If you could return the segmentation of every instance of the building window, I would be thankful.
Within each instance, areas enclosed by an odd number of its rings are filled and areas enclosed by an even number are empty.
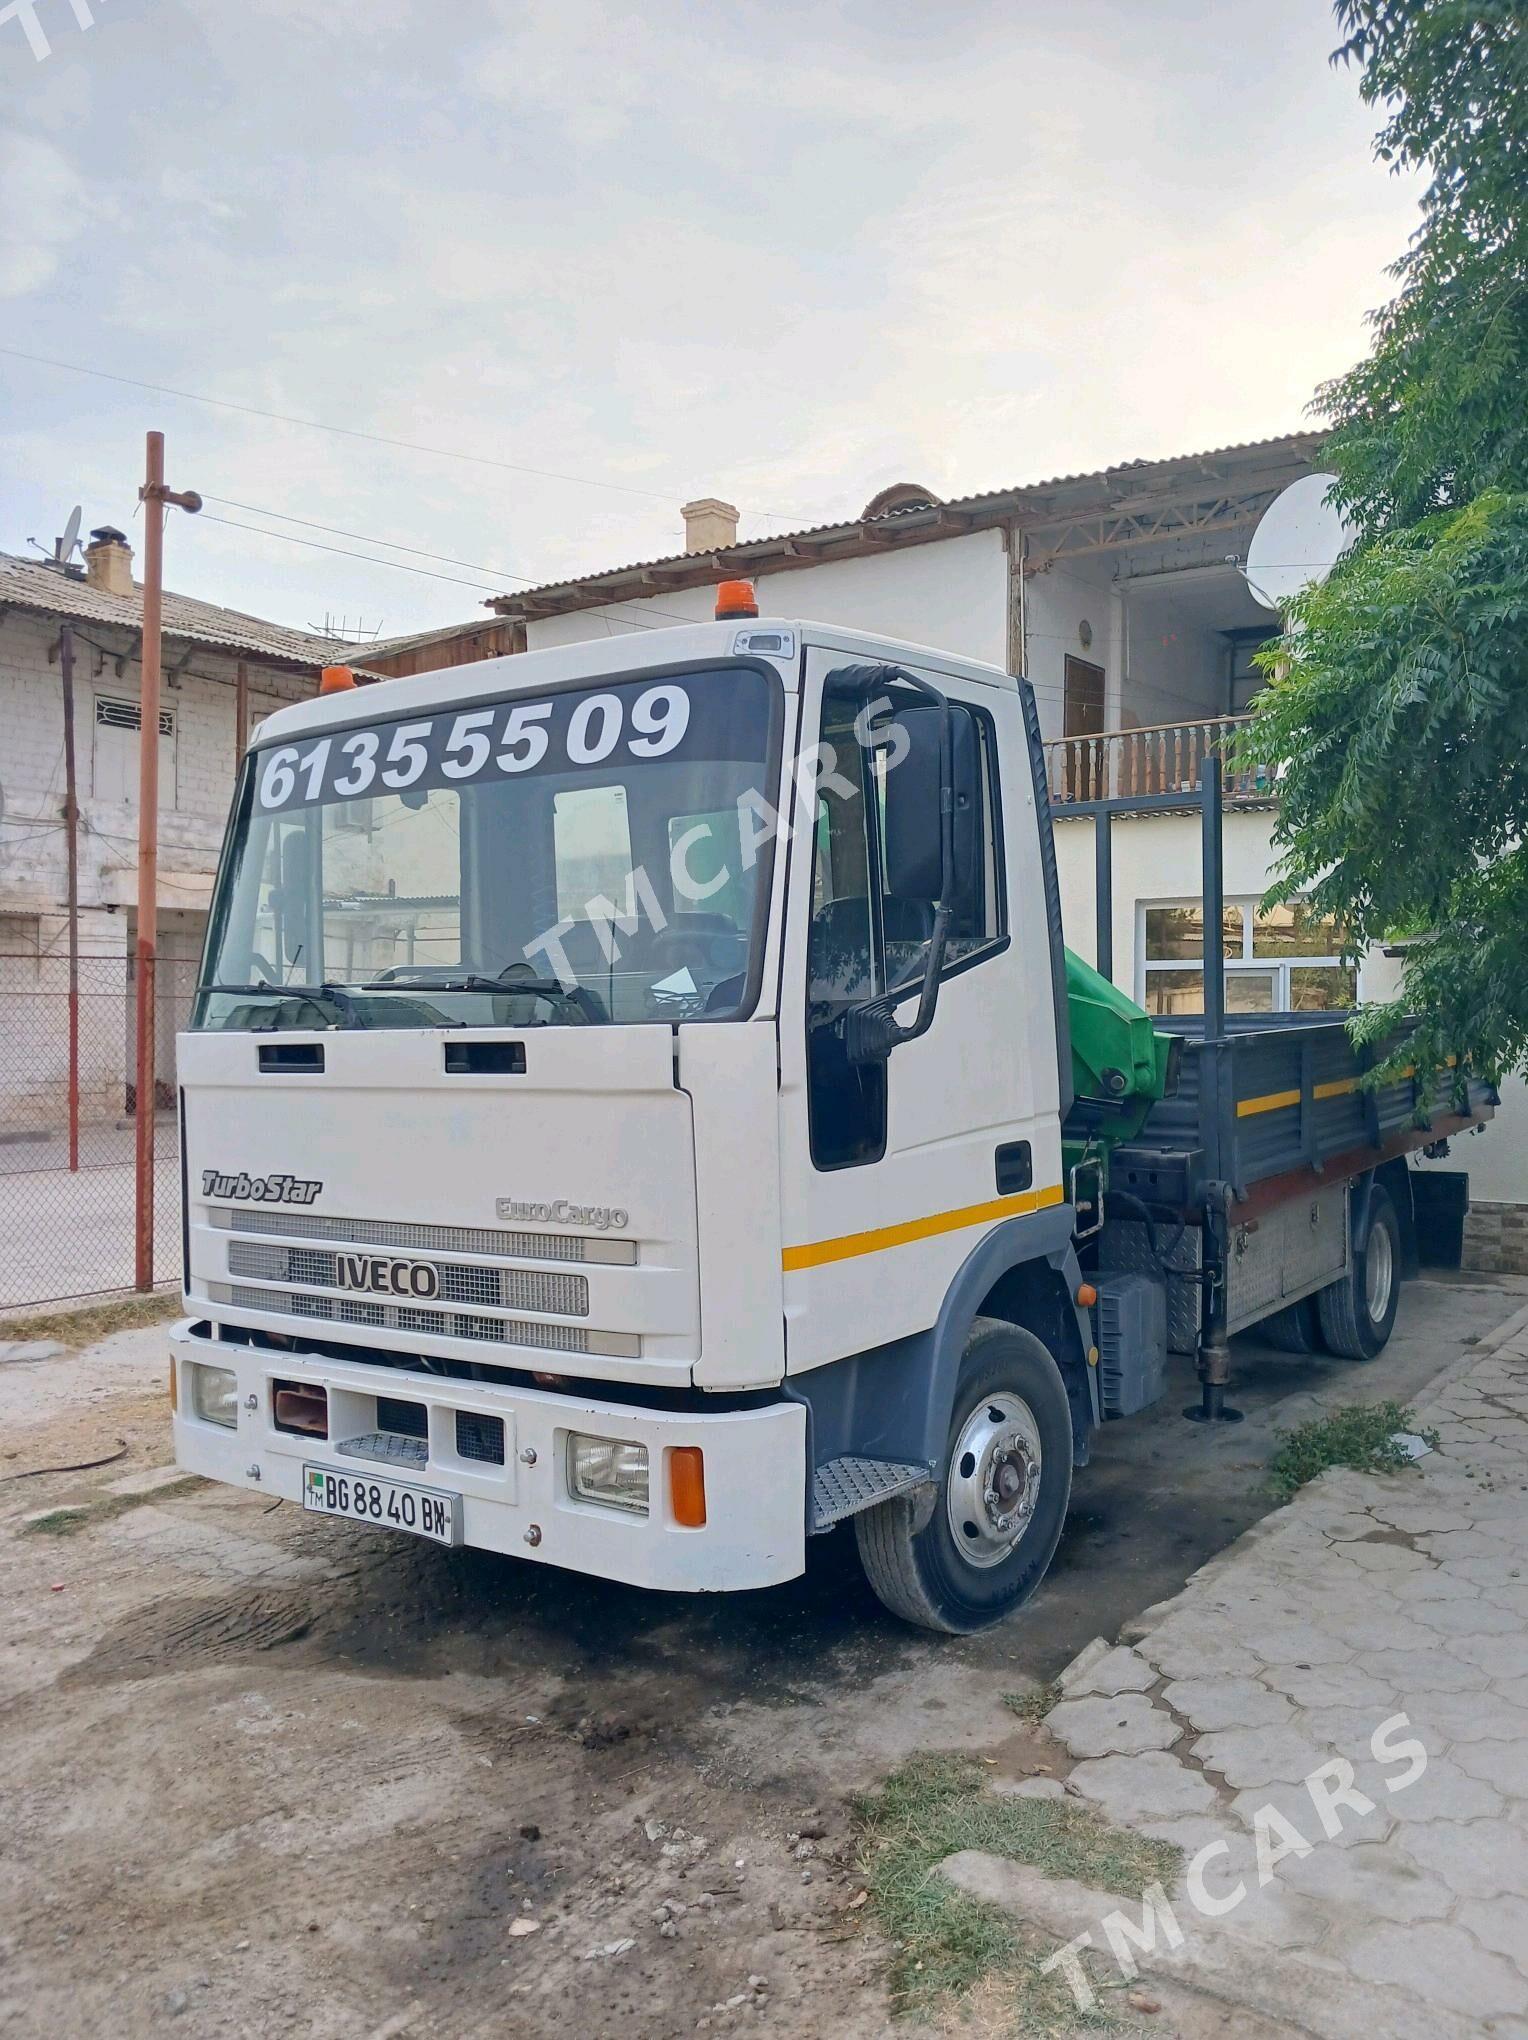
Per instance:
[[[1224,911],[1225,1003],[1228,1014],[1351,1010],[1357,1003],[1357,967],[1343,961],[1341,928],[1297,901],[1264,913],[1255,899],[1226,901]],[[1138,950],[1142,958],[1136,995],[1152,1016],[1203,1013],[1204,912],[1201,900],[1180,900],[1142,905]]]
[[[135,700],[96,695],[92,759],[92,789],[96,800],[136,805],[139,787],[139,733],[141,725],[141,706]],[[159,768],[161,803],[165,808],[176,805],[176,722],[174,710],[165,708],[159,714],[160,756]]]
[[[41,921],[39,916],[0,912],[0,991],[31,991],[37,989],[41,974]]]

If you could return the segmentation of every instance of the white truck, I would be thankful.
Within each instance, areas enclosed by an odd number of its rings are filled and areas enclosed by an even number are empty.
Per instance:
[[[1451,1073],[1394,1108],[1359,1085],[1342,1028],[1273,1023],[1250,1047],[1219,1023],[1179,1046],[1063,952],[1038,723],[1026,683],[971,661],[808,622],[761,620],[733,589],[711,623],[640,633],[360,687],[344,668],[262,726],[235,795],[191,1030],[179,1039],[186,1319],[171,1333],[175,1452],[182,1467],[323,1513],[656,1588],[715,1591],[784,1582],[803,1571],[808,1538],[852,1516],[868,1578],[889,1608],[932,1629],[969,1632],[1023,1601],[1047,1570],[1093,1425],[1159,1395],[1171,1326],[1190,1315],[1208,1415],[1222,1414],[1226,1333],[1275,1310],[1284,1336],[1362,1353],[1387,1337],[1407,1246],[1404,1150],[1487,1116],[1490,1096]],[[1246,1081],[1287,1050],[1295,1077],[1245,1116]],[[1263,1140],[1248,1182],[1235,1136],[1246,1125]]]

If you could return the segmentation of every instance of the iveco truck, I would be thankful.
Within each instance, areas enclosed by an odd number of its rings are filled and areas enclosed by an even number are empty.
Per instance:
[[[270,716],[241,768],[190,1031],[180,1038],[186,1319],[172,1332],[175,1451],[184,1468],[324,1515],[662,1590],[758,1588],[802,1573],[810,1538],[850,1519],[874,1591],[912,1623],[965,1633],[1022,1603],[1047,1570],[1093,1430],[1162,1396],[1173,1350],[1198,1356],[1201,1415],[1225,1418],[1227,1336],[1264,1320],[1280,1341],[1365,1358],[1387,1338],[1412,1245],[1406,1152],[1485,1119],[1492,1095],[1458,1068],[1370,1085],[1342,1022],[1325,1015],[1152,1022],[1063,948],[1045,776],[1031,689],[1000,669],[847,630],[755,616],[746,588],[727,590],[716,621],[571,645],[368,686],[335,668],[315,698]]]

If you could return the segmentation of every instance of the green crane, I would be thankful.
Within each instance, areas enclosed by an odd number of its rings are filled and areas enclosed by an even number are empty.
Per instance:
[[[1068,1166],[1081,1160],[1088,1149],[1104,1163],[1111,1148],[1138,1136],[1152,1106],[1175,1090],[1181,1038],[1155,1032],[1147,1013],[1068,948],[1065,957],[1074,1100],[1064,1128],[1064,1154]]]

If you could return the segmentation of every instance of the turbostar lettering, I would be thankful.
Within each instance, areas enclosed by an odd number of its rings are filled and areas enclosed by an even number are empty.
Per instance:
[[[246,1173],[229,1173],[208,1169],[201,1172],[202,1194],[205,1198],[229,1199],[242,1202],[265,1202],[311,1205],[323,1191],[322,1180],[300,1179],[284,1174],[273,1174],[263,1177],[252,1177]]]

